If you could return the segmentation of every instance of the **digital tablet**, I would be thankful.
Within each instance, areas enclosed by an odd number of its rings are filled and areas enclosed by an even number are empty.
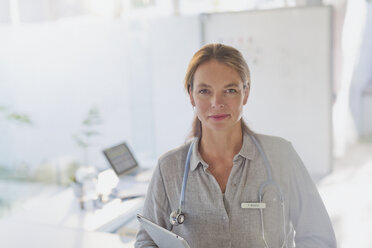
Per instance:
[[[137,213],[137,218],[143,227],[159,248],[190,248],[190,247],[186,241],[181,237],[156,224],[147,219],[141,215]]]

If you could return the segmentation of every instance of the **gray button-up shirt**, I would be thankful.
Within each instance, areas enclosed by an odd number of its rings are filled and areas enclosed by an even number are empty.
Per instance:
[[[184,145],[165,154],[160,158],[150,183],[143,210],[143,215],[159,225],[183,237],[192,248],[222,247],[247,248],[265,247],[263,236],[263,230],[268,247],[281,247],[285,238],[289,247],[311,248],[336,247],[336,242],[331,222],[316,188],[301,160],[289,142],[281,138],[263,135],[255,135],[264,149],[270,163],[274,181],[279,185],[284,201],[284,208],[280,202],[281,195],[273,185],[265,186],[262,192],[263,202],[267,204],[260,215],[260,209],[242,208],[240,203],[255,203],[259,202],[258,188],[267,181],[267,174],[262,156],[248,134],[244,134],[242,147],[239,153],[234,157],[232,170],[227,183],[225,193],[222,193],[219,185],[212,174],[208,170],[208,164],[203,160],[198,151],[198,139],[194,145],[190,162],[190,168],[185,196],[185,205],[183,209],[185,216],[184,224],[172,227],[169,221],[169,214],[178,208],[186,157],[190,143]],[[156,245],[143,229],[139,229],[135,247],[156,247]]]

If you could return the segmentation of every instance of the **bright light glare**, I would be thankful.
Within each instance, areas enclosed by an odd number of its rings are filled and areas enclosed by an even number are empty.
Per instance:
[[[110,193],[114,187],[118,184],[119,180],[119,179],[113,170],[106,170],[102,172],[101,171],[98,175],[97,186],[97,193],[99,194],[106,195],[110,194]]]

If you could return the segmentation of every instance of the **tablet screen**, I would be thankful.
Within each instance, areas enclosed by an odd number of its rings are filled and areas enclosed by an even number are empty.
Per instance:
[[[138,165],[137,162],[126,144],[127,143],[123,143],[118,145],[104,150],[103,152],[112,167],[118,176],[132,169]]]

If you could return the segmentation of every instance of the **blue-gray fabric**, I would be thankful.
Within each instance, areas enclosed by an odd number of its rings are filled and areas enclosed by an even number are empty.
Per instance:
[[[192,248],[201,248],[214,247],[229,248],[265,247],[262,236],[260,212],[258,209],[241,209],[241,202],[258,202],[258,189],[267,179],[265,166],[261,155],[248,134],[244,134],[242,147],[239,153],[233,158],[233,164],[224,195],[214,177],[208,170],[208,164],[203,160],[198,151],[198,140],[196,140],[190,162],[190,168],[185,196],[185,205],[183,211],[185,215],[185,222],[181,225],[172,227],[169,221],[169,214],[178,208],[186,157],[190,143],[168,152],[161,157],[155,170],[147,193],[143,211],[143,215],[159,225],[183,237]],[[328,215],[316,187],[299,157],[290,142],[278,137],[256,134],[257,138],[264,149],[272,168],[273,179],[278,183],[283,193],[285,204],[285,221],[288,247],[311,248],[336,247],[335,235]],[[270,248],[275,247],[281,247],[284,237],[283,228],[283,213],[278,194],[273,186],[267,186],[263,191],[263,200],[266,204],[263,214],[266,240]],[[140,229],[137,234],[135,247],[157,247],[144,229]]]

